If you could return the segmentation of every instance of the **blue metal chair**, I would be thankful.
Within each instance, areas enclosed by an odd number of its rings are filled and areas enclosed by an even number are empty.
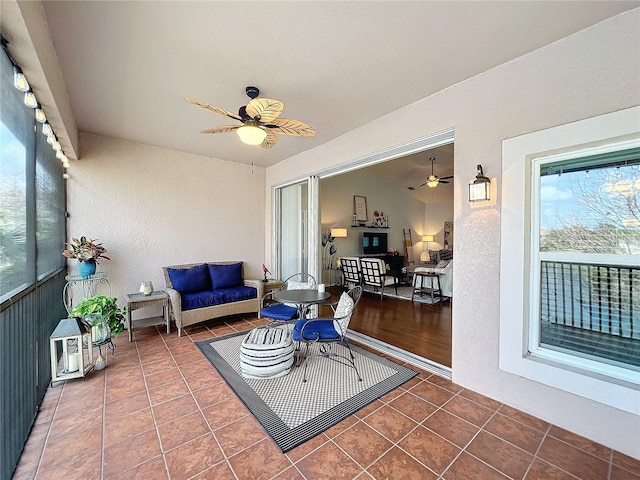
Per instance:
[[[261,302],[261,307],[258,316],[260,318],[264,317],[270,319],[275,322],[287,322],[292,320],[297,316],[298,310],[296,305],[279,303],[275,302],[272,297],[275,292],[269,292],[262,297]],[[280,289],[275,291],[285,290],[304,289],[316,289],[317,285],[314,277],[306,273],[297,273],[286,279]]]
[[[319,343],[317,356],[323,356],[355,369],[358,380],[363,381],[355,363],[355,358],[348,341],[346,334],[351,317],[361,297],[363,290],[361,286],[357,286],[346,292],[343,292],[334,309],[334,318],[300,319],[295,323],[292,334],[293,340],[298,342],[298,352],[300,343],[305,343],[305,352],[298,366],[303,362],[305,363],[303,382],[307,382],[307,368],[310,361],[309,345]],[[333,350],[333,344],[337,344],[348,350],[348,356]]]

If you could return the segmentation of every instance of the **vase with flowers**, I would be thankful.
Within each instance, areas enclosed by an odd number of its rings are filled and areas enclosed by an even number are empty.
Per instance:
[[[90,239],[85,236],[79,238],[72,238],[71,242],[66,244],[67,248],[61,254],[67,258],[72,258],[78,260],[78,272],[82,278],[88,278],[95,273],[98,259],[111,259],[104,254],[108,251],[101,243],[96,243],[96,239]]]

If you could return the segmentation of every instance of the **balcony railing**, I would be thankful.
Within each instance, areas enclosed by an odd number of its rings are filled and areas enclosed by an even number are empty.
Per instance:
[[[611,361],[640,366],[640,268],[632,266],[619,266],[543,261],[541,265],[541,296],[540,311],[541,329],[540,342],[544,345],[598,357]]]

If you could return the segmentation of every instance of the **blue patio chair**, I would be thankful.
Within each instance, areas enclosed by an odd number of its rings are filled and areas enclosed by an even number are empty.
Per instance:
[[[334,309],[334,318],[300,319],[295,323],[292,335],[293,340],[299,344],[297,350],[300,352],[300,343],[305,343],[304,355],[300,354],[301,359],[298,363],[304,362],[305,366],[303,382],[307,382],[307,368],[312,356],[322,356],[355,369],[358,380],[363,381],[355,363],[355,358],[346,336],[349,323],[353,313],[361,297],[363,290],[361,286],[357,286],[346,292],[343,292]],[[318,353],[309,356],[309,345],[318,343]],[[348,356],[338,352],[339,347],[334,350],[334,343],[348,350]]]
[[[278,303],[273,300],[273,294],[278,291],[284,290],[305,289],[316,289],[317,285],[314,277],[306,273],[298,273],[291,276],[284,281],[280,289],[266,294],[261,298],[261,307],[258,316],[260,318],[264,317],[276,322],[287,322],[292,320],[297,316],[298,310],[296,305],[290,304]]]

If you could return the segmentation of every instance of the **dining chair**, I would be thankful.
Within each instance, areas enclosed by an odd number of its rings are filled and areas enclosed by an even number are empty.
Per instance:
[[[383,300],[385,286],[394,285],[396,294],[397,296],[397,287],[399,280],[395,274],[388,274],[384,260],[377,258],[361,258],[360,260],[362,279],[363,285],[373,286],[375,290],[380,289],[380,299]]]
[[[267,318],[273,321],[287,322],[292,320],[298,315],[298,307],[294,304],[280,303],[273,300],[273,294],[278,291],[284,290],[307,289],[317,289],[316,279],[311,275],[306,273],[297,273],[285,279],[280,289],[267,293],[262,297],[258,314],[258,318]]]
[[[362,285],[362,278],[360,268],[360,259],[357,257],[341,257],[340,261],[343,274],[343,286],[348,288],[354,286],[358,286]]]
[[[305,368],[302,382],[307,382],[307,369],[312,356],[321,356],[355,369],[358,380],[363,381],[355,362],[355,357],[350,347],[346,334],[352,315],[361,297],[363,290],[361,286],[357,286],[342,294],[338,302],[331,305],[334,314],[333,318],[322,318],[308,319],[304,318],[296,321],[292,334],[293,340],[298,343],[296,350],[301,352],[300,344],[305,343],[305,352],[299,354],[298,367],[304,362]],[[310,344],[319,344],[317,353],[310,355]],[[342,347],[346,348],[348,356],[337,351]]]

